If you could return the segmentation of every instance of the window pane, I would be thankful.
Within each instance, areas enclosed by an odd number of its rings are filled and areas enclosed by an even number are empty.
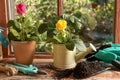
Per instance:
[[[79,12],[77,11],[81,12],[82,16],[80,19],[82,25],[81,26],[82,28],[80,30],[80,38],[86,43],[92,42],[93,43],[97,45],[105,44],[111,42],[113,42],[114,20],[114,6],[115,0],[62,0],[64,1],[63,6],[64,9],[63,14],[68,16],[72,14]],[[28,6],[28,12],[31,11],[33,12],[30,14],[33,14],[35,20],[40,20],[40,22],[47,21],[54,16],[58,15],[57,14],[57,0],[15,0],[15,4],[22,2],[25,2]],[[41,34],[43,35],[40,35],[41,40],[38,43],[36,50],[36,52],[45,52],[44,47],[44,42],[46,34]],[[47,47],[50,48],[51,50],[51,47]]]
[[[57,15],[57,0],[15,0],[15,4],[13,8],[15,8],[15,5],[19,3],[24,2],[27,6],[27,13],[32,15],[33,17],[34,15],[33,20],[34,21],[39,20],[40,23],[44,22],[42,21],[47,21],[52,17]],[[46,33],[39,35],[40,36],[40,40],[37,45],[36,48],[36,52],[41,53],[46,53],[46,51],[44,49],[44,45],[45,41],[44,41],[46,37]],[[15,14],[14,16],[18,16],[17,15],[15,11],[17,10],[14,10]],[[11,4],[13,4],[12,2]],[[49,46],[48,44],[47,46]]]
[[[80,35],[80,38],[84,40],[85,43],[87,43],[91,42],[97,45],[105,44],[111,42],[109,43],[113,42],[114,20],[114,6],[115,0],[64,0],[64,14],[66,15],[70,15],[75,13],[79,11],[80,11],[82,15],[80,19],[81,21],[82,27]],[[96,24],[94,20],[96,20],[97,23]],[[96,19],[93,19],[94,18]]]

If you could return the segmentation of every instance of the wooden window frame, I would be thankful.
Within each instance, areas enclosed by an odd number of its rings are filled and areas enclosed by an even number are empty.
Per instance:
[[[3,33],[7,38],[8,33],[8,29],[6,24],[8,21],[8,8],[7,1],[9,0],[1,0],[0,5],[0,26],[1,26],[5,28],[5,31]],[[120,3],[120,0],[115,0],[115,16],[114,21],[115,19],[114,28],[114,42],[116,43],[120,43],[120,23],[119,25],[120,21],[120,5],[119,7]],[[7,48],[2,45],[3,58],[13,57],[14,56],[10,54],[10,46],[7,47]],[[58,16],[62,15],[63,11],[63,0],[57,0],[57,8],[58,6],[57,10]],[[51,58],[51,55],[38,55],[40,56],[36,55],[34,56],[37,58],[45,58],[43,59]]]
[[[114,32],[114,37],[115,41],[114,39],[115,43],[120,43],[120,0],[115,0],[115,20],[114,27],[115,25]]]
[[[8,30],[6,23],[8,22],[8,13],[7,15],[8,11],[7,4],[7,0],[1,0],[0,5],[0,26],[4,27],[6,29],[2,32],[7,38]],[[8,57],[9,52],[10,54],[10,50],[9,45],[7,48],[2,45],[2,49],[3,57]]]

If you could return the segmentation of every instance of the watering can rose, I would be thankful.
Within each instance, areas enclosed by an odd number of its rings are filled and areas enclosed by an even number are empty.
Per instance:
[[[57,21],[56,26],[57,30],[62,30],[66,29],[67,23],[65,20],[58,20],[58,23]]]
[[[22,3],[21,3],[17,5],[16,4],[17,13],[21,15],[26,13],[26,4]]]

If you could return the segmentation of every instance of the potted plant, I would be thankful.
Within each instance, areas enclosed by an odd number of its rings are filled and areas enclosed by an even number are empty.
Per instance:
[[[81,13],[82,12],[77,12],[69,16],[63,15],[59,17],[60,16],[57,16],[52,19],[51,19],[47,22],[45,22],[40,25],[39,30],[40,33],[45,32],[47,33],[47,36],[46,43],[53,43],[53,52],[50,52],[48,49],[47,50],[45,45],[46,52],[47,51],[51,53],[53,53],[53,57],[54,61],[53,63],[55,67],[65,69],[67,69],[75,67],[75,55],[77,51],[76,50],[76,49],[80,51],[85,51],[86,49],[86,47],[83,42],[79,35],[80,35],[80,33],[84,30],[89,28],[90,29],[94,29],[95,26],[87,26],[89,27],[85,26],[89,24],[87,24],[86,25],[82,22],[84,22],[86,17],[84,17],[88,15],[83,16]],[[96,21],[92,21],[91,25],[92,24],[96,25]],[[95,20],[94,17],[91,17],[92,20]],[[88,20],[86,20],[86,23],[87,23]],[[83,19],[84,21],[82,21]]]
[[[18,63],[24,64],[28,65],[31,64],[33,60],[33,56],[35,51],[36,45],[36,43],[39,39],[39,35],[38,28],[39,23],[38,21],[34,21],[32,16],[31,14],[27,14],[26,5],[27,4],[21,3],[19,4],[17,4],[16,7],[17,12],[18,16],[17,15],[16,19],[12,20],[9,20],[7,26],[8,24],[9,29],[8,38],[11,42],[11,43],[13,46],[13,50],[15,54],[17,64]]]

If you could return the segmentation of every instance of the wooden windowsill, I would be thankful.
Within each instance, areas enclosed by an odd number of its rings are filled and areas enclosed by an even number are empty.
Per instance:
[[[94,76],[87,78],[87,80],[95,79],[98,80],[113,80],[113,79],[115,80],[119,80],[120,78],[120,70],[109,70],[104,72],[103,72]],[[46,63],[44,64],[48,63],[48,64],[53,62],[53,59],[34,59],[33,63],[42,64],[43,64]],[[3,61],[6,61],[11,62],[15,61],[15,58],[4,58]],[[21,75],[17,74],[19,75],[15,75],[16,77],[20,77]],[[23,77],[28,77],[30,76],[22,75]],[[13,75],[11,78],[11,80],[13,76],[13,80],[14,78],[14,77]],[[3,75],[2,73],[3,77],[5,76],[5,74]],[[39,78],[40,74],[38,77],[40,80],[40,76]],[[68,78],[66,79],[72,79],[70,78],[72,77]],[[0,80],[1,78],[2,76],[0,76]],[[7,79],[7,75],[5,78]],[[50,71],[50,70],[49,69],[49,71]],[[0,74],[1,75],[1,72]],[[9,77],[8,76],[8,78],[9,78]],[[72,78],[73,80],[73,77]]]
[[[53,62],[53,61],[52,57],[51,59],[35,59],[34,58],[33,63],[49,63]],[[15,58],[5,58],[0,61],[1,62],[6,62],[10,63],[15,62]]]

